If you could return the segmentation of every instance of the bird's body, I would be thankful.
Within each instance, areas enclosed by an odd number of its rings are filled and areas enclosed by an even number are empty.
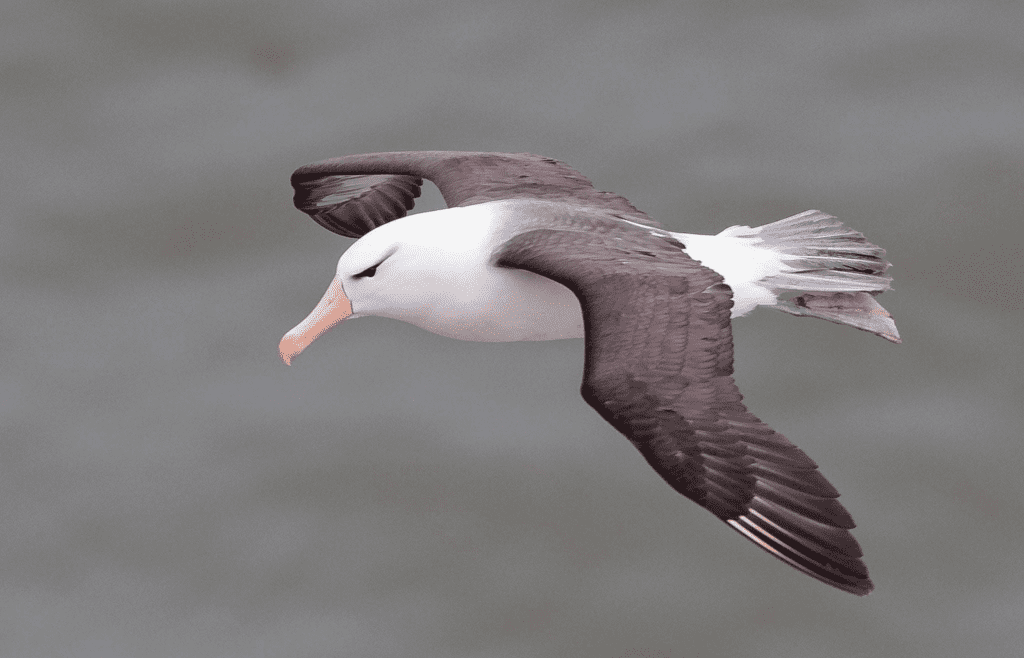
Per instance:
[[[297,206],[333,232],[360,239],[341,256],[334,281],[313,313],[283,338],[279,350],[287,363],[327,329],[348,317],[379,316],[399,319],[444,336],[473,341],[520,341],[583,337],[587,340],[582,395],[610,424],[627,436],[670,486],[705,507],[750,540],[792,566],[845,591],[866,595],[872,587],[851,529],[852,520],[810,458],[746,410],[733,382],[730,320],[760,305],[855,326],[899,343],[894,323],[873,297],[889,287],[883,251],[827,215],[813,210],[757,228],[736,225],[713,237],[669,232],[618,196],[595,190],[585,178],[561,163],[532,155],[446,152],[410,152],[351,156],[300,168],[293,177]],[[404,217],[419,192],[420,176],[433,179],[450,205],[447,209]],[[787,290],[800,294],[787,301],[780,295]]]

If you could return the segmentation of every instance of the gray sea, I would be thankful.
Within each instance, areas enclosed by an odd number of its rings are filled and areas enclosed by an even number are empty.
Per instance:
[[[1024,642],[1024,329],[1024,4],[1017,2],[588,2],[115,0],[74,2],[7,0],[0,19],[0,657],[95,657],[738,658],[974,658],[1019,656]],[[675,231],[714,233],[733,224],[761,225],[814,207],[835,215],[887,249],[896,288],[879,299],[893,313],[905,343],[897,346],[853,328],[761,310],[734,323],[737,379],[749,408],[808,452],[842,493],[877,589],[865,599],[834,590],[776,561],[664,484],[631,445],[579,398],[583,342],[484,344],[456,342],[389,319],[354,319],[322,337],[288,368],[277,357],[277,340],[314,308],[348,244],[293,208],[288,176],[300,164],[351,153],[419,149],[534,152],[562,159]],[[416,209],[444,206],[431,188]]]

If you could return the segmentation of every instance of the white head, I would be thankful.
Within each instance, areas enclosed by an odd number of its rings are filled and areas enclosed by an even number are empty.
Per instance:
[[[443,217],[430,218],[428,213],[397,220],[374,229],[355,242],[339,259],[335,278],[311,314],[282,338],[279,345],[280,354],[287,364],[317,338],[333,326],[350,317],[379,316],[398,319],[431,329],[446,308],[456,313],[474,279],[473,272],[485,264],[481,261],[489,252],[480,245],[487,237],[487,224],[447,208]]]

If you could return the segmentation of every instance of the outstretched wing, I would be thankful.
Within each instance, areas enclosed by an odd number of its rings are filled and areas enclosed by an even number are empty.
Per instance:
[[[345,237],[357,238],[385,223],[404,216],[414,205],[414,201],[421,193],[422,178],[403,175],[331,175],[318,178],[293,181],[295,206],[312,217],[318,224],[331,231]]]
[[[440,151],[361,154],[332,159],[300,167],[292,175],[295,205],[325,228],[346,237],[360,237],[375,227],[404,216],[412,208],[424,178],[436,184],[449,206],[464,206],[504,199],[543,199],[600,209],[624,219],[654,227],[661,226],[620,196],[595,189],[590,181],[574,169],[556,160],[530,154]]]
[[[542,229],[523,233],[504,244],[495,256],[495,265],[524,269],[548,277],[571,289],[581,301],[585,325],[586,357],[582,393],[586,401],[635,445],[651,466],[678,492],[700,504],[755,544],[797,569],[842,590],[864,596],[873,589],[859,545],[848,530],[855,526],[847,510],[836,500],[838,493],[807,455],[748,411],[732,378],[731,292],[720,276],[689,258],[674,240],[639,231],[627,241],[608,234]]]

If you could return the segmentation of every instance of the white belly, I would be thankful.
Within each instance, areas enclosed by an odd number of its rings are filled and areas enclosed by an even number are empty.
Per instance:
[[[582,313],[576,296],[567,288],[546,278],[526,271],[491,267],[486,267],[478,276],[462,279],[473,284],[453,287],[448,290],[443,303],[420,307],[415,315],[399,318],[436,334],[463,340],[500,342],[578,338],[584,335]]]

